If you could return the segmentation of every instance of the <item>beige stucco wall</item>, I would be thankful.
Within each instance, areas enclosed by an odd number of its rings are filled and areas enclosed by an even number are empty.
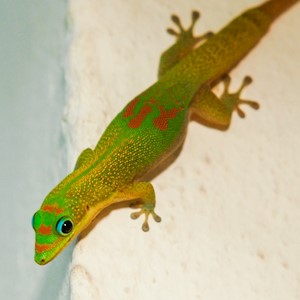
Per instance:
[[[164,220],[159,225],[151,220],[149,233],[141,232],[141,220],[133,221],[128,217],[132,209],[126,208],[112,211],[102,216],[77,244],[74,251],[71,272],[72,299],[146,300],[181,299],[252,299],[259,300],[300,299],[300,181],[300,157],[299,153],[300,139],[300,83],[300,51],[299,24],[300,4],[288,12],[275,23],[267,36],[233,72],[233,90],[238,87],[244,75],[251,75],[255,82],[244,91],[245,98],[260,100],[261,108],[258,112],[246,108],[247,118],[241,121],[235,113],[230,130],[222,133],[194,123],[190,125],[184,149],[177,161],[166,171],[153,181],[157,196],[157,211]],[[70,23],[73,29],[73,36],[71,44],[68,80],[69,88],[69,101],[66,111],[66,129],[69,140],[70,166],[74,164],[76,158],[85,147],[94,146],[107,125],[126,103],[156,80],[157,68],[160,53],[173,42],[173,38],[165,33],[165,28],[171,25],[169,15],[174,12],[179,13],[185,24],[189,23],[191,9],[200,9],[203,15],[197,26],[198,33],[210,30],[217,31],[230,20],[247,8],[262,1],[246,0],[241,1],[167,0],[144,1],[138,0],[70,0]]]

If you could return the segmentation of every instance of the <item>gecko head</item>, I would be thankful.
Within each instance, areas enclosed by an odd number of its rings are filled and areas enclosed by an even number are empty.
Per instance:
[[[45,265],[56,257],[84,228],[83,224],[88,222],[84,222],[86,218],[80,212],[81,210],[73,205],[72,210],[58,206],[61,201],[50,201],[46,198],[40,209],[33,215],[32,221],[32,225],[36,235],[35,242],[35,256],[34,258],[37,263],[41,265]]]

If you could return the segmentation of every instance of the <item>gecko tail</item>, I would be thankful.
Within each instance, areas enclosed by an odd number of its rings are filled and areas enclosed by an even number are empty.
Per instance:
[[[261,5],[259,8],[267,14],[273,19],[275,19],[280,15],[290,8],[293,5],[300,1],[300,0],[270,0]]]

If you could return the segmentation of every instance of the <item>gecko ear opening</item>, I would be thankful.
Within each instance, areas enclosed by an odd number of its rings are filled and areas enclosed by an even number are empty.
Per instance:
[[[56,229],[59,235],[63,236],[67,236],[68,235],[72,232],[73,228],[73,221],[68,217],[63,217],[59,219],[56,226]]]

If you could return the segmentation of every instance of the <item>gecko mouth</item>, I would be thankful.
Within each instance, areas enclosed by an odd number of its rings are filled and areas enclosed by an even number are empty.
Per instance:
[[[40,265],[44,265],[49,263],[51,261],[60,253],[64,250],[75,237],[73,233],[69,236],[69,237],[60,242],[60,243],[52,245],[52,247],[47,248],[49,249],[44,249],[44,251],[39,250],[38,252],[36,248],[36,250],[34,258],[35,262]]]

